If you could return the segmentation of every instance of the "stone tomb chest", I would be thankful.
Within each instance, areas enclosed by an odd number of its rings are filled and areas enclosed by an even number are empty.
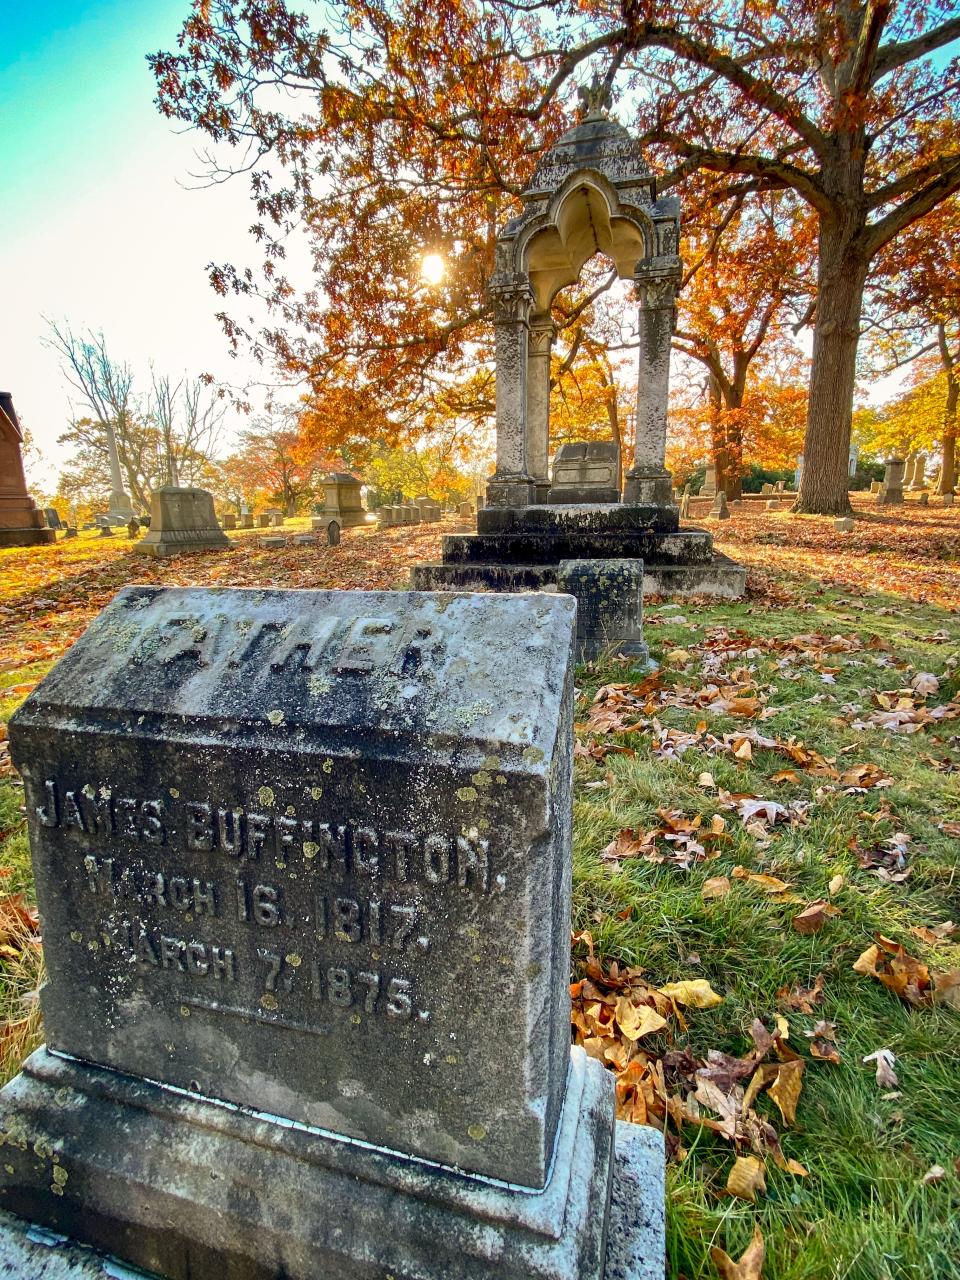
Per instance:
[[[487,1275],[466,1259],[461,1216],[492,1213],[489,1182],[476,1209],[466,1190],[440,1211],[452,1169],[524,1191],[497,1193],[529,1218],[542,1190],[569,1262],[537,1270],[526,1243],[515,1273],[506,1249],[498,1275],[594,1275],[600,1258],[610,1164],[612,1105],[608,1075],[569,1047],[570,810],[573,601],[565,596],[131,588],[122,591],[24,704],[10,725],[13,756],[23,774],[49,978],[42,997],[47,1044],[3,1096],[22,1110],[95,1079],[120,1108],[169,1109],[172,1086],[188,1121],[165,1132],[140,1126],[134,1150],[113,1130],[90,1132],[95,1110],[50,1119],[74,1160],[88,1163],[69,1188],[87,1204],[41,1197],[22,1169],[0,1173],[0,1204],[35,1221],[45,1221],[173,1277],[223,1274],[191,1267],[202,1244],[250,1252],[264,1265],[236,1275],[441,1275],[449,1270],[407,1270],[404,1260],[353,1270],[341,1252],[414,1249],[376,1221],[385,1167],[401,1191],[407,1173],[419,1188],[405,1211],[423,1225],[425,1259],[446,1231],[461,1276]],[[316,1212],[357,1217],[350,1242],[305,1216],[296,1228],[260,1220],[263,1203],[244,1200],[243,1223],[231,1218],[231,1168],[244,1184],[280,1179],[264,1196],[282,1200],[286,1165],[267,1176],[259,1163],[264,1128],[293,1143],[309,1133]],[[200,1158],[180,1132],[228,1103],[255,1115],[253,1144]],[[111,1178],[151,1142],[159,1155],[136,1207],[110,1197]],[[159,1234],[153,1220],[171,1222],[171,1179],[188,1215],[175,1229],[194,1233],[194,1254]],[[569,1170],[574,1137],[587,1123],[593,1137],[576,1139],[586,1164],[581,1187]],[[113,1096],[115,1071],[141,1079],[134,1099]],[[345,1183],[343,1141],[356,1144]],[[48,1051],[82,1061],[68,1068]]]
[[[620,498],[618,473],[619,465],[619,447],[612,441],[570,442],[559,447],[553,459],[551,483],[548,499],[550,503],[599,503],[618,502]]]

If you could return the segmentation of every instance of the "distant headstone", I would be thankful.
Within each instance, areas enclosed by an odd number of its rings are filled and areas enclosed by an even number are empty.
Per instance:
[[[257,540],[259,547],[267,549],[277,549],[287,546],[287,537],[280,535],[262,535]]]
[[[44,509],[44,514],[46,521],[48,527],[54,530],[61,530],[66,527],[59,514],[53,507]]]
[[[253,514],[246,512],[241,515],[240,526],[243,529],[252,529],[255,527]]]
[[[764,495],[769,495],[774,493],[774,484],[767,482],[762,485],[761,492]]]
[[[548,503],[607,503],[618,502],[620,497],[618,482],[620,450],[614,441],[592,441],[562,444],[557,450],[553,460],[550,486],[547,498]]]
[[[765,506],[768,511],[778,511],[780,508],[780,503],[776,498],[766,501]]]
[[[855,525],[854,519],[848,517],[834,519],[834,529],[838,531],[847,532],[853,532]]]
[[[681,519],[688,519],[690,512],[690,500],[691,496],[689,492],[685,490],[681,498],[679,512]]]
[[[336,519],[343,528],[356,527],[367,523],[367,513],[362,504],[361,484],[358,478],[349,473],[337,472],[329,475],[323,480],[324,492],[324,512],[327,523],[331,519]]]
[[[237,515],[231,512],[225,512],[221,518],[221,525],[224,530],[235,530],[237,527]]]
[[[950,507],[954,505],[954,493],[947,493],[942,495],[942,505],[946,507]]]
[[[132,516],[126,526],[128,539],[132,540],[136,538],[140,531],[140,523],[136,516]]]
[[[708,497],[714,497],[717,491],[716,480],[716,470],[714,464],[709,464],[706,469],[705,478],[699,496]]]
[[[773,490],[777,493],[784,493],[785,489],[785,481],[781,479],[776,482]]]
[[[918,500],[918,505],[922,505],[925,506],[929,505],[929,493],[925,491],[920,494]]]
[[[615,1127],[613,1076],[569,1041],[573,601],[563,596],[129,588],[122,591],[10,721],[11,755],[23,778],[49,977],[41,995],[47,1041],[0,1097],[6,1142],[0,1173],[3,1206],[148,1270],[172,1276],[324,1277],[601,1280]]]
[[[457,508],[457,513],[460,518],[466,520],[473,520],[475,513],[473,504],[469,502],[461,502]]]
[[[878,496],[878,504],[883,505],[897,505],[904,503],[903,490],[903,481],[905,464],[903,459],[894,457],[886,461],[883,483]]]
[[[78,530],[77,526],[66,525],[65,536],[68,539],[78,537]]]
[[[292,541],[294,545],[305,546],[317,546],[317,539],[314,533],[302,533],[294,535]]]
[[[925,475],[926,471],[926,458],[921,454],[917,454],[915,458],[913,468],[907,482],[911,490],[921,490],[925,489],[926,483]]]
[[[558,568],[557,591],[573,595],[577,601],[576,658],[578,662],[592,661],[606,651],[618,652],[644,659],[649,657],[642,630],[642,604],[643,562],[635,559],[586,559],[561,561]]]
[[[870,485],[870,490],[871,494],[879,494],[882,486],[880,481],[872,481]]]
[[[152,509],[150,526],[147,534],[137,543],[136,551],[161,558],[183,553],[229,548],[231,544],[216,520],[213,497],[208,491],[194,487],[163,486],[153,491],[151,502]]]
[[[271,517],[269,513],[265,512],[261,512],[257,517],[257,526],[260,528],[268,528],[271,524]]]
[[[285,518],[281,512],[270,512],[270,521],[272,527],[282,527],[285,522]]]
[[[99,536],[102,537],[114,537],[112,525],[107,523],[98,524]]]
[[[341,539],[341,527],[337,520],[330,520],[326,527],[327,543],[331,546],[339,546]]]
[[[710,515],[717,519],[723,520],[731,518],[725,493],[721,490],[716,493],[716,495],[710,511]]]

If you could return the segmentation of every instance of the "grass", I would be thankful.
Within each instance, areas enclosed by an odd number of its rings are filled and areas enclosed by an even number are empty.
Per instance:
[[[751,563],[751,596],[741,603],[649,607],[647,641],[680,705],[656,710],[658,723],[686,732],[705,719],[714,735],[751,728],[782,740],[792,737],[844,768],[870,762],[892,783],[857,794],[797,766],[795,779],[772,781],[791,761],[761,746],[745,761],[695,748],[673,761],[656,757],[651,732],[578,734],[582,742],[628,747],[633,753],[577,760],[574,814],[574,915],[577,928],[591,930],[601,962],[642,965],[651,984],[705,977],[724,999],[716,1008],[687,1010],[688,1029],[645,1039],[647,1052],[747,1053],[752,1020],[787,1016],[791,1045],[807,1062],[795,1125],[785,1126],[765,1094],[756,1106],[779,1130],[784,1153],[808,1168],[806,1179],[767,1166],[767,1190],[753,1205],[725,1191],[734,1151],[730,1142],[692,1124],[671,1132],[668,1229],[669,1275],[675,1280],[714,1276],[712,1244],[739,1258],[759,1223],[767,1247],[766,1280],[947,1280],[960,1274],[960,1014],[942,1004],[913,1008],[851,965],[880,932],[938,971],[960,968],[960,932],[933,947],[910,931],[960,919],[960,843],[941,824],[960,821],[960,720],[945,720],[910,736],[853,727],[851,706],[872,710],[875,692],[900,690],[921,670],[941,680],[929,704],[945,703],[960,691],[960,601],[956,513],[905,510],[890,522],[864,510],[855,540],[837,549],[830,522],[757,512],[715,529],[727,552]],[[260,552],[238,535],[232,552],[156,563],[93,535],[46,549],[0,553],[0,721],[124,581],[385,587],[399,582],[409,562],[436,556],[437,530],[350,533],[336,550]],[[658,808],[727,820],[715,856],[688,869],[635,857],[611,865],[602,852],[623,827],[646,831],[659,825]],[[38,951],[23,938],[0,962],[0,1074],[7,1078],[40,1037],[35,994],[41,972]],[[707,678],[712,629],[744,632],[741,648],[710,680],[747,666],[773,714],[761,720],[711,714],[691,704]],[[18,782],[0,753],[0,894],[32,893]],[[761,840],[720,803],[721,791],[810,804],[805,823],[776,826]],[[879,848],[896,832],[908,834],[909,878],[890,884],[860,866],[850,840]],[[824,657],[836,683],[826,683],[816,661],[777,649],[789,638],[808,633],[859,637],[867,647]],[[640,677],[616,664],[580,672],[578,718],[583,721],[599,686]],[[813,936],[799,936],[790,922],[804,904],[828,896],[840,912]],[[806,1035],[820,1018],[835,1023],[840,1064],[812,1059]],[[899,1088],[882,1090],[862,1058],[882,1047],[896,1053]],[[777,901],[753,882],[732,878],[736,866],[788,880],[797,901]],[[823,974],[823,1004],[810,1016],[786,1007],[780,992],[812,985]],[[704,880],[726,875],[732,882],[726,897],[703,899]],[[922,1182],[933,1164],[945,1170],[940,1181]],[[831,897],[827,886],[839,874],[845,882]],[[888,589],[860,592],[880,579]],[[706,770],[717,786],[699,785]]]

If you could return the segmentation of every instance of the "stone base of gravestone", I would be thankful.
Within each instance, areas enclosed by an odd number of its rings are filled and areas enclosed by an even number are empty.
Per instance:
[[[294,545],[305,546],[317,546],[317,540],[316,535],[311,533],[295,534],[292,540]]]
[[[605,1254],[604,1280],[663,1280],[665,1262],[664,1142],[659,1130],[619,1121],[615,1125],[614,1164]],[[111,1255],[79,1244],[0,1210],[0,1274],[34,1280],[105,1280],[110,1277],[132,1280],[138,1275]],[[216,1266],[214,1274],[221,1278],[224,1270]]]
[[[331,519],[336,519],[343,528],[357,527],[367,523],[367,512],[363,506],[360,480],[346,472],[329,474],[323,481],[324,491],[324,529]]]
[[[606,652],[619,652],[645,662],[649,656],[642,629],[643,562],[635,559],[605,560],[561,560],[557,577],[557,591],[575,596],[577,604],[576,661],[591,661]]]
[[[855,523],[853,519],[848,517],[834,519],[834,528],[836,531],[851,532],[855,529]]]
[[[139,552],[161,558],[188,552],[228,548],[231,544],[215,518],[213,495],[203,489],[172,486],[163,486],[153,491],[150,530],[137,544],[135,549]]]

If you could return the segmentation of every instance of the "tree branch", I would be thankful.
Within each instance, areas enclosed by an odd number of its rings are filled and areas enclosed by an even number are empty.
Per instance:
[[[911,40],[888,44],[879,48],[870,84],[874,84],[892,71],[931,52],[960,37],[960,17],[949,19],[939,26]]]

